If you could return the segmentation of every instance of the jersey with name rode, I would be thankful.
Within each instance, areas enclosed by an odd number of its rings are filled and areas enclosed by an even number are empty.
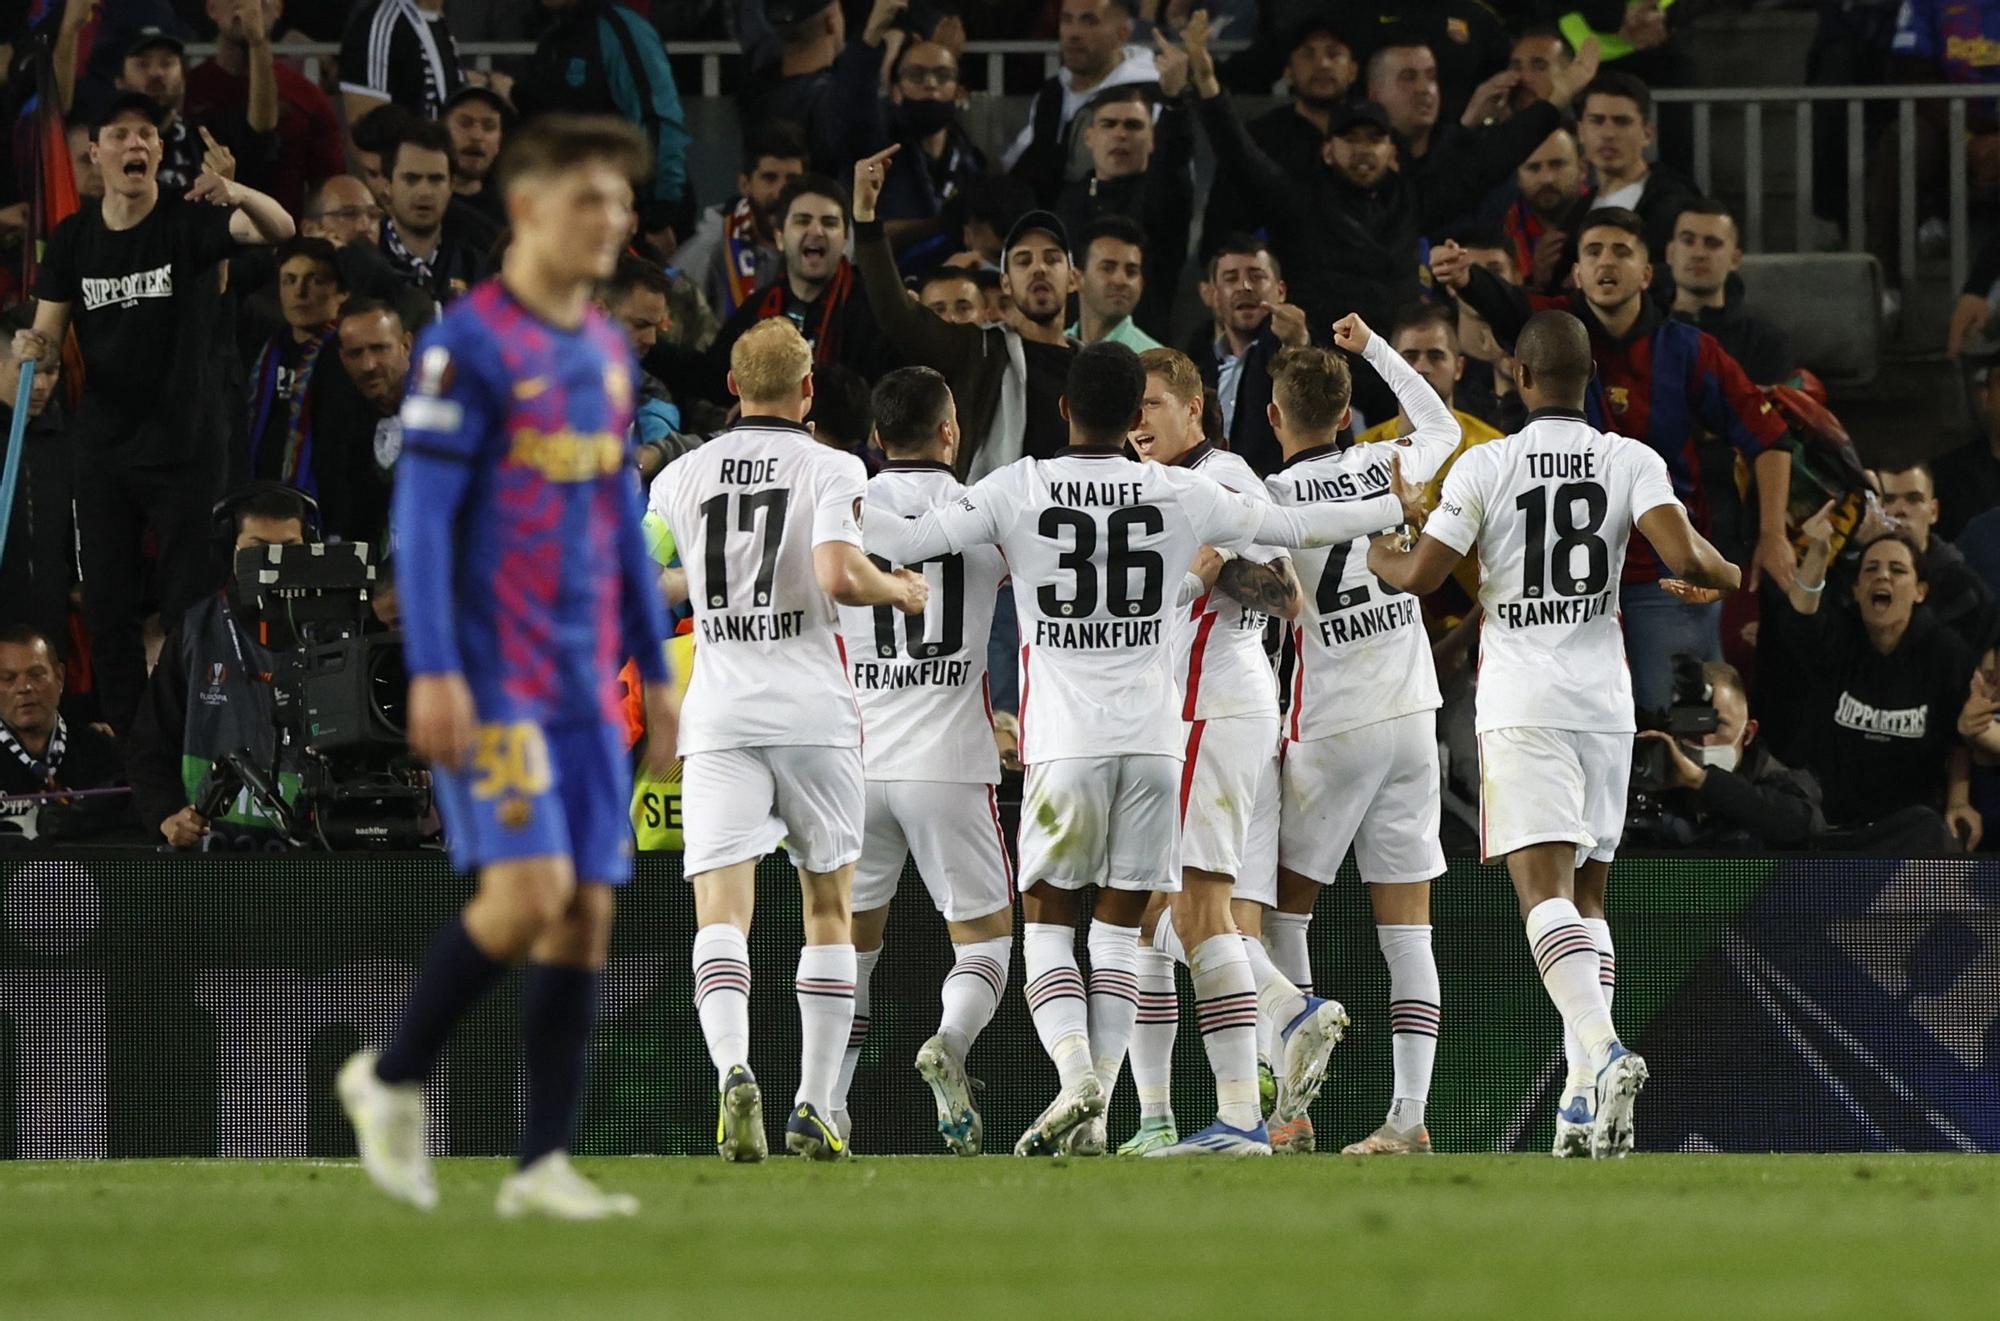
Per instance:
[[[974,546],[907,566],[876,560],[885,567],[909,567],[924,574],[931,592],[923,615],[909,616],[888,606],[839,608],[850,678],[861,710],[866,775],[869,780],[996,784],[1000,775],[987,682],[987,651],[996,597],[1007,572],[1004,558],[995,546]],[[868,482],[863,523],[915,517],[966,492],[947,464],[892,460]]]
[[[1197,472],[1127,459],[1117,447],[1072,446],[1046,459],[1022,459],[987,476],[959,499],[914,520],[878,520],[869,526],[868,546],[893,561],[908,562],[977,544],[998,544],[1006,555],[1014,586],[1021,638],[1021,756],[1027,762],[1140,754],[1182,757],[1184,740],[1172,631],[1180,611],[1176,593],[1199,546],[1239,551],[1258,539],[1311,536],[1331,542],[1355,521],[1393,522],[1391,497],[1349,518],[1302,518],[1228,490]]]
[[[463,672],[481,721],[619,719],[619,672],[627,656],[637,658],[644,678],[663,681],[665,617],[640,529],[642,513],[627,443],[636,372],[624,336],[594,308],[577,329],[560,328],[531,313],[494,279],[461,299],[419,337],[410,392],[401,409],[405,452],[393,503],[403,627],[411,673]]]
[[[1454,466],[1424,533],[1465,554],[1478,545],[1483,613],[1476,704],[1476,729],[1534,727],[1607,732],[1634,731],[1633,699],[1617,608],[1621,569],[1636,520],[1655,508],[1678,504],[1664,460],[1643,442],[1593,429],[1579,412],[1545,409],[1533,414],[1522,432],[1469,450]]]
[[[1284,733],[1293,742],[1327,738],[1385,720],[1439,708],[1441,699],[1418,598],[1389,587],[1367,570],[1368,536],[1335,546],[1299,551],[1293,559],[1304,600],[1293,630],[1296,660]],[[1391,387],[1414,429],[1410,435],[1379,443],[1314,447],[1295,454],[1265,485],[1280,506],[1365,499],[1392,488],[1391,459],[1407,482],[1425,486],[1456,453],[1463,435],[1453,414],[1432,387],[1379,335],[1373,335],[1362,356]]]
[[[1277,684],[1262,641],[1267,617],[1216,588],[1196,599],[1176,630],[1176,671],[1182,682],[1182,718],[1188,721],[1277,714]],[[1262,482],[1241,456],[1204,441],[1176,460],[1179,467],[1199,472],[1234,492],[1254,499],[1269,500]],[[1259,564],[1269,564],[1287,553],[1281,550],[1252,545],[1240,557]]]
[[[861,545],[860,517],[867,481],[861,460],[818,443],[803,425],[778,418],[746,417],[739,424],[673,462],[653,481],[649,508],[665,520],[682,555],[694,614],[695,662],[681,718],[679,748],[685,753],[780,745],[860,746],[860,721],[845,665],[835,603],[817,583],[814,546],[826,543]]]

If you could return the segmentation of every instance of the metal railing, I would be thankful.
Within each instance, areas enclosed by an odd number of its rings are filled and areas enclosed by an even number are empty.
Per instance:
[[[1945,101],[1947,118],[1948,216],[1952,287],[1962,285],[1969,267],[1969,182],[1967,172],[1967,102],[2000,100],[1993,86],[1899,85],[1724,89],[1718,88],[1655,90],[1655,103],[1691,105],[1695,181],[1705,194],[1715,189],[1715,110],[1719,107],[1741,108],[1744,207],[1743,240],[1747,251],[1765,250],[1766,196],[1771,178],[1765,170],[1765,107],[1790,108],[1793,121],[1794,234],[1802,247],[1813,226],[1815,106],[1844,102],[1845,153],[1848,188],[1845,231],[1849,251],[1865,249],[1868,157],[1871,149],[1865,119],[1869,103],[1894,102],[1898,140],[1898,212],[1896,269],[1906,283],[1917,267],[1917,103]]]

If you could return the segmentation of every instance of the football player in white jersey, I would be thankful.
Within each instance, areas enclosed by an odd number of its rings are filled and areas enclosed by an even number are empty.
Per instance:
[[[1020,1155],[1052,1152],[1078,1127],[1101,1115],[1132,1030],[1137,996],[1089,1017],[1075,953],[1076,890],[1100,886],[1091,958],[1132,978],[1138,925],[1150,893],[1180,887],[1178,798],[1183,750],[1180,692],[1173,672],[1175,588],[1203,544],[1232,553],[1252,545],[1331,544],[1422,516],[1388,493],[1366,502],[1286,510],[1231,492],[1198,473],[1126,459],[1121,448],[1139,418],[1146,377],[1130,348],[1102,341],[1078,352],[1070,367],[1062,407],[1070,428],[1071,446],[1046,460],[1024,459],[991,474],[958,500],[914,520],[872,519],[866,536],[870,551],[905,565],[981,544],[999,544],[1008,557],[1022,629],[1021,758],[1029,766],[1020,837],[1026,993],[1036,1028],[1061,1077],[1060,1094],[1016,1146]],[[1213,998],[1255,996],[1243,941],[1231,935],[1195,950],[1195,966],[1213,968]],[[1269,1153],[1260,1120],[1232,1145],[1245,1153]],[[1246,1083],[1255,1097],[1254,1021],[1235,1030],[1253,1041]]]
[[[1296,563],[1305,601],[1294,629],[1296,658],[1282,772],[1283,804],[1273,930],[1301,944],[1320,888],[1333,883],[1351,846],[1370,896],[1379,944],[1389,971],[1394,1084],[1389,1114],[1377,1132],[1345,1149],[1352,1154],[1429,1152],[1424,1114],[1440,1024],[1439,982],[1431,944],[1429,882],[1446,870],[1439,839],[1440,787],[1434,712],[1442,704],[1417,599],[1389,588],[1367,571],[1365,539],[1345,545],[1299,553]],[[1344,360],[1323,348],[1289,350],[1273,363],[1273,423],[1287,462],[1266,484],[1279,505],[1360,499],[1389,487],[1393,454],[1405,479],[1421,487],[1455,454],[1462,433],[1448,406],[1416,371],[1358,316],[1349,315],[1334,326],[1337,346],[1359,354],[1390,385],[1415,431],[1388,444],[1335,447],[1335,435],[1346,423],[1352,383]],[[1319,1069],[1286,1069],[1270,1124],[1274,1148],[1310,1152],[1315,1142],[1308,1108],[1325,1074]],[[1307,1001],[1282,981],[1265,992],[1266,1012],[1286,1023]]]
[[[1634,1101],[1647,1076],[1646,1063],[1619,1042],[1599,980],[1599,950],[1579,911],[1579,901],[1601,912],[1606,881],[1625,818],[1635,723],[1616,605],[1620,570],[1635,525],[1677,577],[1667,588],[1683,598],[1713,599],[1740,586],[1741,573],[1691,527],[1660,457],[1640,441],[1593,430],[1581,409],[1592,372],[1589,338],[1581,321],[1552,309],[1531,317],[1516,343],[1517,383],[1530,412],[1523,431],[1468,451],[1454,466],[1421,537],[1410,551],[1384,537],[1369,550],[1369,569],[1396,588],[1421,594],[1435,589],[1463,555],[1478,547],[1483,618],[1476,704],[1482,780],[1482,855],[1506,858],[1541,977],[1595,1083],[1559,1120],[1557,1155],[1621,1156],[1631,1148]]]
[[[1012,942],[1012,875],[995,794],[1000,769],[988,696],[987,648],[996,595],[1007,573],[1004,558],[993,546],[975,546],[907,567],[931,582],[930,602],[922,614],[899,617],[888,606],[841,606],[840,620],[849,672],[861,710],[867,795],[862,856],[855,872],[852,925],[857,956],[855,1019],[834,1100],[837,1123],[845,1134],[847,1093],[869,1024],[869,981],[881,952],[890,899],[912,854],[951,937],[956,962],[943,984],[940,1027],[918,1052],[915,1065],[937,1101],[939,1131],[949,1151],[979,1155],[983,1128],[965,1072],[966,1051],[992,1017],[1005,986]],[[864,522],[912,517],[965,492],[950,468],[959,442],[955,401],[943,376],[927,367],[904,367],[887,373],[873,390],[875,433],[889,462],[868,484]]]
[[[748,948],[757,861],[784,840],[801,880],[805,939],[795,984],[802,1025],[802,1078],[786,1128],[788,1149],[818,1159],[840,1159],[847,1148],[831,1119],[833,1091],[852,1024],[856,962],[848,909],[854,865],[861,853],[864,798],[860,716],[843,659],[834,603],[921,614],[929,595],[925,577],[907,570],[883,571],[862,552],[859,521],[867,482],[860,459],[816,443],[804,422],[812,401],[811,351],[790,321],[776,317],[752,327],[731,350],[729,388],[742,400],[739,424],[666,467],[651,487],[651,509],[667,522],[682,553],[700,655],[686,696],[692,712],[682,744],[685,869],[695,890],[698,929],[692,946],[696,1005],[722,1094],[716,1147],[725,1160],[756,1161],[766,1154],[759,1086],[749,1068]]]
[[[1270,548],[1252,547],[1221,566],[1214,589],[1200,594],[1179,621],[1176,667],[1187,734],[1180,792],[1183,886],[1171,899],[1171,921],[1154,922],[1140,962],[1141,1025],[1134,1034],[1131,1060],[1141,1103],[1141,1129],[1120,1154],[1198,1154],[1230,1145],[1196,1137],[1179,1144],[1168,1099],[1173,1028],[1178,1006],[1173,994],[1173,964],[1222,934],[1241,935],[1231,908],[1243,906],[1253,915],[1274,900],[1278,811],[1278,693],[1262,640],[1267,613],[1290,619],[1302,603],[1290,558]],[[1262,481],[1241,457],[1203,439],[1203,385],[1192,361],[1173,349],[1157,349],[1140,355],[1147,377],[1140,421],[1130,440],[1142,458],[1202,473],[1241,495],[1268,500]],[[1235,1032],[1246,1023],[1259,1028],[1258,999],[1281,993],[1296,998],[1294,984],[1275,967],[1255,931],[1243,943],[1257,989],[1256,997],[1232,1001],[1201,993],[1215,974],[1196,965],[1197,1019],[1208,1052],[1248,1051],[1251,1070],[1256,1069],[1257,1035]],[[1345,1025],[1344,1011],[1332,1001],[1315,1001],[1296,1028],[1284,1039],[1299,1050],[1298,1069],[1321,1068]],[[1246,1062],[1240,1057],[1217,1062],[1218,1125],[1232,1134],[1247,1132],[1261,1116],[1258,1095],[1229,1080],[1241,1076]]]

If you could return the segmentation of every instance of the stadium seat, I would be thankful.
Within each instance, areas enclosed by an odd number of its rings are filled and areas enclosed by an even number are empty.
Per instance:
[[[1875,256],[1860,253],[1746,254],[1741,274],[1747,288],[1746,309],[1782,327],[1791,336],[1798,364],[1814,371],[1829,385],[1866,385],[1878,374],[1882,350],[1881,299],[1883,276]]]

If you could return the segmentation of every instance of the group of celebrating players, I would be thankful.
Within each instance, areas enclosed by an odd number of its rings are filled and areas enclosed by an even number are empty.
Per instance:
[[[785,1145],[817,1160],[848,1154],[847,1098],[891,894],[912,856],[955,948],[937,1029],[915,1058],[952,1153],[983,1150],[966,1055],[1007,988],[1016,884],[993,790],[1000,772],[985,693],[988,630],[1007,581],[1020,625],[1021,757],[1027,768],[1018,844],[1025,1000],[1061,1083],[1016,1154],[1103,1154],[1106,1101],[1130,1053],[1143,1124],[1121,1151],[1173,1157],[1313,1150],[1309,1107],[1348,1020],[1339,1003],[1311,994],[1305,935],[1313,900],[1352,849],[1369,888],[1390,980],[1396,1085],[1383,1127],[1346,1149],[1358,1154],[1428,1152],[1423,1112],[1441,1018],[1428,885],[1441,872],[1434,666],[1415,602],[1477,546],[1485,621],[1477,696],[1484,856],[1507,859],[1542,980],[1563,1018],[1570,1065],[1556,1154],[1623,1155],[1646,1068],[1612,1030],[1604,886],[1622,820],[1634,719],[1615,611],[1618,572],[1636,524],[1695,598],[1736,587],[1739,575],[1690,526],[1656,454],[1583,420],[1591,357],[1582,325],[1562,312],[1537,315],[1518,340],[1519,388],[1533,412],[1521,433],[1461,452],[1458,424],[1429,386],[1356,316],[1335,326],[1335,342],[1382,374],[1416,430],[1392,443],[1338,447],[1352,385],[1340,352],[1293,348],[1274,361],[1271,419],[1287,462],[1268,482],[1203,436],[1201,381],[1184,355],[1098,343],[1074,355],[1063,401],[1070,447],[1003,467],[967,489],[953,476],[957,412],[945,379],[923,367],[889,372],[874,393],[882,472],[812,438],[812,351],[787,319],[758,323],[730,355],[738,424],[666,467],[649,491],[683,564],[662,574],[647,556],[624,439],[634,391],[630,357],[587,301],[623,243],[642,143],[617,122],[550,118],[511,144],[504,191],[513,234],[502,272],[426,332],[409,401],[394,507],[411,673],[411,747],[431,762],[456,861],[480,875],[476,896],[432,942],[392,1040],[347,1062],[338,1082],[368,1173],[386,1192],[434,1206],[422,1092],[454,1023],[513,963],[528,963],[520,1014],[529,1088],[518,1167],[500,1187],[500,1213],[592,1218],[637,1210],[576,1172],[567,1158],[618,885],[631,873],[614,677],[628,656],[639,660],[654,764],[682,757],[685,871],[695,891],[694,998],[720,1091],[716,1149],[734,1162],[767,1156],[761,1087],[749,1067],[749,945],[756,863],[782,841],[800,875],[805,935],[795,982],[804,1044]],[[1218,1103],[1215,1122],[1182,1139],[1167,1103],[1176,962],[1188,967]],[[667,605],[691,601],[698,656],[682,712],[674,709],[661,645]],[[1296,656],[1284,718],[1264,640],[1268,615],[1287,621]],[[1084,889],[1093,889],[1086,979],[1075,953]],[[1424,486],[1447,471],[1433,509]]]

